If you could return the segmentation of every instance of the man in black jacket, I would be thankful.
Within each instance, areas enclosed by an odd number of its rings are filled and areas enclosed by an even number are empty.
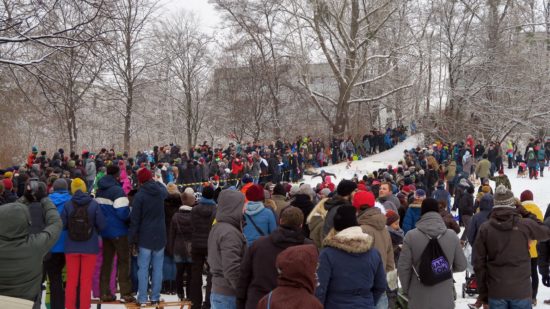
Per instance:
[[[260,299],[266,294],[277,287],[277,281],[278,273],[275,264],[278,254],[287,248],[293,246],[312,243],[312,241],[304,237],[301,230],[303,221],[303,215],[301,210],[297,207],[289,206],[282,211],[279,221],[279,228],[268,236],[262,237],[254,242],[247,252],[241,264],[241,276],[239,282],[237,308],[255,309]]]

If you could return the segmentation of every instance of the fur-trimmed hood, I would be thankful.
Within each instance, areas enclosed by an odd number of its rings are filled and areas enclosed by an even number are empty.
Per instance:
[[[343,230],[337,233],[333,228],[329,233],[325,239],[324,238],[323,245],[326,247],[331,247],[342,250],[349,253],[363,253],[368,251],[372,248],[373,244],[373,238],[369,235],[363,232],[360,226],[355,226]]]

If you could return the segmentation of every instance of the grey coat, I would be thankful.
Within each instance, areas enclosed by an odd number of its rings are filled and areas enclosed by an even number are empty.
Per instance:
[[[447,229],[442,217],[436,212],[428,212],[422,216],[420,220],[416,223],[416,228],[408,232],[405,236],[401,253],[398,262],[398,273],[403,291],[409,298],[408,309],[427,309],[454,308],[453,280],[451,279],[432,286],[426,286],[420,283],[413,270],[412,266],[418,269],[420,262],[420,258],[429,241],[427,236],[434,237],[443,234],[438,240],[454,272],[461,272],[465,270],[467,265],[466,258],[460,245],[459,239],[455,232]]]

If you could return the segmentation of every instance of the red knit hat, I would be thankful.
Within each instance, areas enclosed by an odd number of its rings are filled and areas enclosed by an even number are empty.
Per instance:
[[[141,168],[137,173],[137,178],[139,183],[142,184],[152,179],[152,174],[150,170],[146,168]]]
[[[363,206],[372,207],[375,205],[375,197],[373,193],[372,192],[364,191],[359,191],[357,192],[356,192],[353,198],[352,204],[355,208],[359,209]]]
[[[249,187],[246,192],[246,197],[248,201],[254,201],[252,202],[262,201],[265,199],[264,190],[260,185],[255,184]]]
[[[521,202],[528,201],[532,201],[533,199],[533,194],[530,190],[526,190],[522,192],[520,196],[520,200]]]

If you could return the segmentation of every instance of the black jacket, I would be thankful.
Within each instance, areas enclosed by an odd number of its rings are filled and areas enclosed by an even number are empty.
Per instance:
[[[309,237],[310,232],[308,226],[306,222],[309,215],[315,206],[311,200],[309,195],[303,194],[297,194],[293,200],[291,201],[290,205],[299,208],[302,212],[304,217],[304,221],[302,225],[302,229],[305,237]]]
[[[212,200],[202,199],[198,202],[200,203],[194,207],[191,212],[192,224],[192,247],[197,248],[206,249],[207,247],[209,234],[212,227],[212,224],[216,214],[216,203]]]
[[[175,213],[171,221],[169,232],[168,245],[168,249],[171,254],[179,256],[183,258],[191,258],[191,254],[190,249],[191,249],[192,231],[192,220],[191,215],[192,207],[183,205],[179,208],[178,212]]]
[[[473,216],[474,214],[474,206],[473,197],[470,193],[464,192],[461,197],[458,205],[459,213],[461,216],[466,215]]]

